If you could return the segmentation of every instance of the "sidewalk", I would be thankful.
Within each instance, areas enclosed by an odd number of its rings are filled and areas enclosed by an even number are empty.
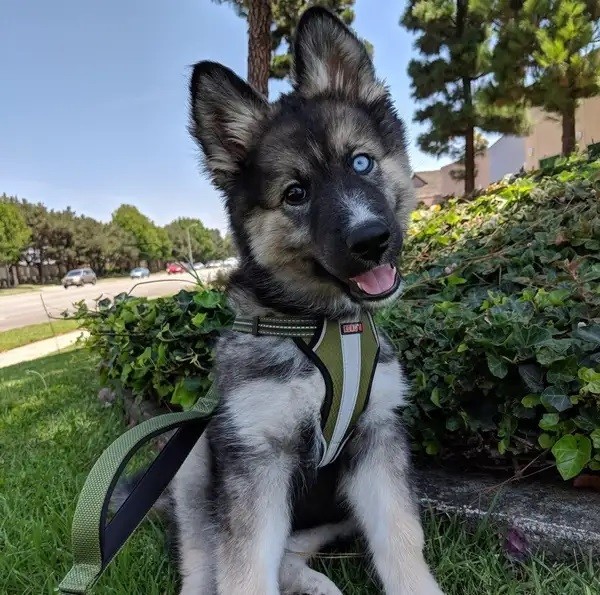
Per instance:
[[[78,330],[72,332],[26,345],[0,354],[0,368],[11,366],[23,362],[30,361],[59,352],[73,345],[82,334],[85,336],[87,332]]]

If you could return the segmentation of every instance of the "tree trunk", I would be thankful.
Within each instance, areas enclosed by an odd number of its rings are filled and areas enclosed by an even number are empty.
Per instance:
[[[12,283],[13,287],[18,287],[19,285],[18,270],[18,265],[12,265],[9,267],[12,274],[13,283],[12,281]]]
[[[474,136],[474,129],[471,125],[467,130],[465,136],[465,162],[464,164],[465,168],[464,189],[465,195],[471,194],[475,188],[475,174],[476,170],[475,159]]]
[[[465,132],[465,143],[464,166],[465,170],[464,187],[465,194],[468,195],[474,191],[475,187],[475,140],[473,114],[472,80],[467,76],[462,77],[464,109],[469,119]],[[468,0],[457,0],[456,15],[456,30],[458,40],[462,41],[468,17]]]
[[[576,125],[575,116],[576,106],[574,102],[570,102],[566,108],[562,113],[562,155],[567,156],[574,152],[576,147]]]
[[[271,28],[272,16],[270,0],[251,0],[248,15],[248,29],[249,33],[248,46],[248,81],[254,88],[266,97],[268,96],[268,87],[271,59]]]

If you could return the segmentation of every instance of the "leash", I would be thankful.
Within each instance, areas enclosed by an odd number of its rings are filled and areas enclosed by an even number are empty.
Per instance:
[[[219,403],[219,397],[213,385],[188,411],[160,415],[131,428],[109,446],[92,467],[79,496],[72,523],[73,565],[58,587],[63,595],[84,595],[88,593],[170,483],[208,425]],[[326,385],[326,395],[321,413],[322,421],[321,441],[323,452],[319,466],[325,466],[337,458],[353,431],[355,423],[367,404],[379,352],[378,337],[370,314],[364,312],[358,320],[332,321],[305,318],[255,317],[237,317],[231,330],[259,336],[289,337],[315,363],[322,374]],[[149,466],[111,520],[107,522],[110,500],[118,481],[131,458],[152,439],[173,430],[174,434]]]

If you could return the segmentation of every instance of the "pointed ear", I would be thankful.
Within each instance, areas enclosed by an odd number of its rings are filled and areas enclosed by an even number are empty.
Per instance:
[[[313,7],[306,10],[300,18],[296,32],[294,50],[294,68],[295,88],[302,95],[308,97],[319,95],[335,94],[369,102],[376,101],[387,95],[387,91],[382,83],[376,79],[374,67],[364,45],[345,24],[329,11],[321,7]]]
[[[222,187],[238,170],[240,165],[246,157],[253,139],[269,109],[269,105],[266,99],[229,69],[217,63],[206,61],[194,65],[190,86],[190,132],[203,150],[207,167],[216,184]]]

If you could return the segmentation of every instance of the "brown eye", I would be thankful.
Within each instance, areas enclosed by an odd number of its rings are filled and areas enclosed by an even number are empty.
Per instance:
[[[293,184],[286,189],[284,193],[284,200],[290,205],[295,206],[300,205],[307,201],[308,195],[306,189],[299,184]]]

